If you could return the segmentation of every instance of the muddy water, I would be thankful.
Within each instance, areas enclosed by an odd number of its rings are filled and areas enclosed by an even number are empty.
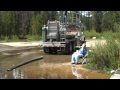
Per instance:
[[[80,65],[71,65],[70,62],[71,55],[60,55],[62,54],[56,55],[52,55],[44,54],[42,50],[36,49],[38,50],[25,50],[17,51],[5,52],[0,54],[0,78],[3,79],[107,79],[111,76],[109,74],[101,72],[93,71],[82,68],[82,66]],[[13,66],[26,61],[40,56],[43,56],[43,59],[27,64],[12,71],[7,71],[7,69],[11,68]]]

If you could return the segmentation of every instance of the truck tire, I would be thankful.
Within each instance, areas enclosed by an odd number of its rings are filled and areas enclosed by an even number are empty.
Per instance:
[[[48,53],[51,54],[52,52],[51,47],[49,47],[49,49]]]
[[[52,54],[50,53],[55,54],[57,53],[57,49],[55,47],[51,47],[50,49],[49,47],[49,53]]]
[[[72,53],[73,49],[73,46],[71,41],[69,48],[69,54]]]
[[[76,51],[75,50],[75,46],[76,46],[75,42],[76,41],[72,42],[72,52]]]
[[[66,45],[65,51],[65,55],[66,53],[67,55],[72,53],[73,49],[73,47],[72,43],[68,43],[70,44]]]
[[[65,50],[65,54],[67,54],[68,56],[69,52],[69,45],[66,45]]]
[[[48,48],[47,47],[43,47],[43,49],[44,53],[48,53]]]

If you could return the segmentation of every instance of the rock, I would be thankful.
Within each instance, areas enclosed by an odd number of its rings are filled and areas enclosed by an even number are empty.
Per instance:
[[[96,39],[96,37],[92,37],[92,39]]]
[[[114,74],[109,78],[112,79],[120,79],[120,69],[116,69],[118,70],[113,70],[110,72]]]
[[[92,52],[92,50],[89,50],[89,52]]]

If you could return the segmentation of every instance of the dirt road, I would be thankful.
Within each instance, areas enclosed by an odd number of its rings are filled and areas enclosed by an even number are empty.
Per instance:
[[[21,47],[34,46],[41,46],[42,45],[42,41],[36,41],[32,42],[10,42],[4,43],[0,43],[0,45],[5,45],[15,47]],[[107,41],[103,40],[86,40],[86,46],[89,47],[95,47],[95,44],[99,42],[100,43],[105,43]]]

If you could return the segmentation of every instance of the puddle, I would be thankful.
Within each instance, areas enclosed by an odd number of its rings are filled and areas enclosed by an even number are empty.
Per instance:
[[[110,75],[106,73],[102,73],[94,71],[92,71],[81,69],[81,65],[74,66],[70,64],[70,61],[71,55],[51,55],[43,53],[41,50],[37,49],[38,50],[29,50],[17,51],[13,53],[12,52],[7,52],[5,53],[6,55],[0,55],[0,79],[109,79]],[[25,65],[11,71],[5,71],[10,68],[14,65],[16,65],[22,62],[24,62],[31,59],[38,57],[41,57],[39,56],[43,56],[43,59],[41,60],[36,61]],[[8,55],[9,54],[15,54],[13,55]],[[14,55],[17,54],[18,52],[18,55]]]

